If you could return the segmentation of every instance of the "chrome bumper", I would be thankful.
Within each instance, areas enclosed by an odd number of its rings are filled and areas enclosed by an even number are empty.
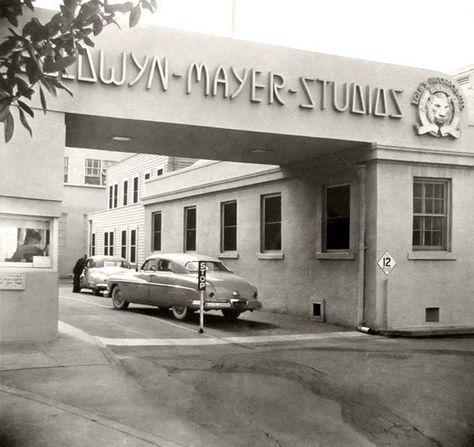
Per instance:
[[[249,311],[258,310],[262,308],[262,305],[260,301],[254,299],[250,300],[236,299],[231,299],[225,302],[212,301],[204,300],[204,310],[213,310],[230,309],[244,311]],[[198,300],[186,301],[186,306],[193,309],[200,309],[200,301]]]

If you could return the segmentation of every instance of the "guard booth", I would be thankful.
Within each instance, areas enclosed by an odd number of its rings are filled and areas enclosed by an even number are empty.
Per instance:
[[[473,202],[474,128],[468,118],[467,100],[446,74],[413,68],[363,61],[167,29],[141,27],[131,30],[108,29],[97,41],[96,47],[81,58],[64,79],[75,95],[48,99],[49,114],[43,116],[37,103],[32,138],[18,127],[10,144],[1,144],[0,185],[0,342],[52,340],[57,334],[58,308],[58,223],[62,194],[64,146],[277,165],[293,176],[286,202],[289,207],[287,229],[294,223],[313,225],[313,235],[303,230],[297,238],[288,238],[280,264],[275,261],[275,253],[261,254],[273,262],[261,265],[257,255],[242,271],[264,278],[262,302],[271,298],[271,283],[280,278],[280,310],[301,313],[312,297],[325,299],[326,321],[357,327],[362,324],[381,329],[470,327],[474,311],[471,297],[474,243],[469,233],[474,224]],[[320,228],[328,228],[325,201],[338,185],[349,185],[348,240],[343,247],[329,247]],[[39,251],[31,259],[11,260],[33,230],[40,234]],[[387,275],[377,264],[387,251],[397,266]]]

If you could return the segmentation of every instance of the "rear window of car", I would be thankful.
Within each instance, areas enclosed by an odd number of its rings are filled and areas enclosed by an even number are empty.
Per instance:
[[[209,271],[218,271],[231,272],[231,271],[224,263],[217,261],[207,261],[206,264],[206,270]],[[198,270],[198,261],[190,261],[185,264],[185,267],[187,271],[192,272],[197,272]]]

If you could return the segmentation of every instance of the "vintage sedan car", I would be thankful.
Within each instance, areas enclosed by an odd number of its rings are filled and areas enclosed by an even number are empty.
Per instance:
[[[163,308],[171,308],[175,318],[179,320],[187,319],[192,313],[200,308],[200,293],[197,289],[198,283],[198,261],[206,261],[206,288],[204,302],[204,310],[220,310],[225,318],[229,320],[235,320],[243,311],[254,311],[262,308],[262,304],[257,300],[257,289],[246,280],[230,271],[219,259],[203,255],[177,253],[179,254],[155,254],[148,257],[139,271],[108,277],[108,294],[112,299],[113,306],[117,309],[126,309],[130,303],[146,304]]]
[[[86,264],[80,279],[80,287],[86,289],[91,289],[95,295],[99,295],[101,291],[107,290],[107,284],[106,280],[110,275],[123,273],[129,271],[131,267],[128,261],[122,257],[114,256],[91,256],[86,260]]]

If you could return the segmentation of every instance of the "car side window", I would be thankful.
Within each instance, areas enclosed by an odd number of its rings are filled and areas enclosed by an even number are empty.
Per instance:
[[[146,260],[142,267],[142,270],[153,270],[152,266],[154,265],[154,260]]]
[[[160,259],[158,262],[158,271],[173,271],[173,265],[171,261],[163,259]]]

